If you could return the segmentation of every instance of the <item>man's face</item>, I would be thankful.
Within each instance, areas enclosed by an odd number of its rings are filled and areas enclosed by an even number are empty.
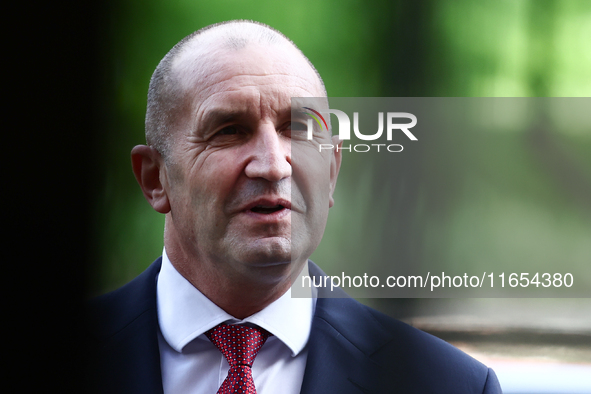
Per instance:
[[[307,140],[305,126],[291,124],[291,97],[317,97],[323,95],[323,90],[313,70],[292,47],[249,45],[239,50],[207,47],[197,54],[184,53],[176,65],[181,83],[182,109],[172,132],[174,140],[167,168],[167,193],[171,209],[167,222],[170,243],[181,249],[185,259],[207,265],[206,270],[217,270],[228,276],[270,272],[269,280],[297,271],[318,245],[323,234],[341,159],[331,151],[319,153],[318,144],[331,142],[328,133],[316,136],[312,141]],[[292,162],[292,151],[297,154],[297,162]]]

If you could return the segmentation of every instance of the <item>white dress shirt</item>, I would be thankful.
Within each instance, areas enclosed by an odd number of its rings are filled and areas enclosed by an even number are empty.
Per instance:
[[[257,394],[295,394],[300,393],[308,352],[307,347],[316,298],[291,298],[291,289],[278,299],[261,311],[242,320],[236,319],[224,311],[207,298],[174,268],[164,250],[162,258],[162,267],[157,280],[157,297],[158,319],[160,328],[159,345],[164,394],[215,394],[227,376],[229,366],[225,358],[203,333],[221,323],[251,323],[263,328],[273,334],[261,348],[252,366],[252,372]],[[302,274],[307,274],[307,263]]]

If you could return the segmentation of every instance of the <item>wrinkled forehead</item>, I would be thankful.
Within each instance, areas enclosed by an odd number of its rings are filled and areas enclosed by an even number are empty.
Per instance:
[[[301,91],[295,96],[325,96],[326,94],[318,76],[311,66],[298,49],[281,36],[272,42],[264,42],[210,34],[203,37],[200,36],[186,45],[184,49],[174,61],[172,67],[177,83],[177,87],[184,92],[190,91],[192,95],[200,91],[205,94],[216,85],[234,78],[252,77],[253,84],[270,79],[263,77],[281,76],[299,86]]]

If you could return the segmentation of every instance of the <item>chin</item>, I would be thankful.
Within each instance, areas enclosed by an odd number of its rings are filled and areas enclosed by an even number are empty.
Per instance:
[[[280,260],[287,256],[288,262],[291,254],[291,240],[288,235],[274,236],[239,234],[234,234],[231,236],[225,237],[219,245],[219,250],[223,250],[228,257],[236,261],[248,261],[253,263],[257,260],[267,261],[275,255]]]
[[[266,238],[261,240],[257,240],[250,243],[242,250],[243,259],[241,260],[252,266],[268,267],[270,266],[290,264],[291,262],[291,242],[284,238]]]
[[[291,275],[296,268],[292,258],[292,249],[291,240],[286,237],[264,237],[266,238],[248,239],[239,239],[234,238],[230,243],[226,243],[225,252],[226,262],[232,261],[232,265],[243,271],[256,276],[257,280],[262,280],[266,282],[275,282],[285,280],[286,277]]]

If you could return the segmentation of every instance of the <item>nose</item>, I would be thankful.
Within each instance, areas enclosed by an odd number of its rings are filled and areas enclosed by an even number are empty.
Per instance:
[[[283,179],[290,177],[292,172],[291,163],[291,144],[290,139],[282,136],[276,131],[274,125],[270,124],[265,124],[257,130],[248,144],[249,153],[248,158],[248,162],[245,169],[245,174],[250,178],[263,178],[271,182],[277,182]]]

